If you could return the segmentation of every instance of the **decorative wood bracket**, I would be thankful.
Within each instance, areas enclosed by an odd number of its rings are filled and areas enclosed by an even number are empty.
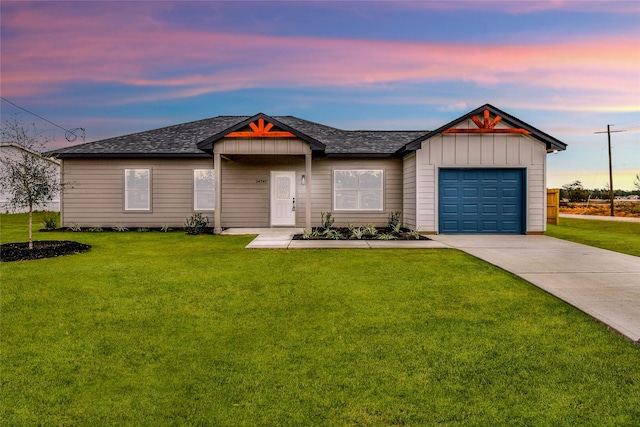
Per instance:
[[[254,137],[295,137],[295,135],[289,132],[285,131],[271,131],[274,125],[271,123],[267,123],[265,126],[265,121],[263,118],[259,118],[257,126],[255,122],[249,123],[250,128],[251,127],[252,131],[240,131],[232,132],[226,135],[226,137],[235,137],[239,138]]]
[[[490,119],[490,111],[485,108],[482,122],[478,117],[474,116],[471,117],[472,120],[479,128],[463,129],[453,128],[445,130],[442,134],[461,133],[467,133],[471,134],[482,133],[520,134],[528,135],[532,133],[526,129],[518,128],[495,129],[495,125],[501,121],[502,117],[498,115],[491,120]]]

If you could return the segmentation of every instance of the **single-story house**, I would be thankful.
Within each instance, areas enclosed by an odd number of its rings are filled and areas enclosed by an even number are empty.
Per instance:
[[[290,116],[271,116],[261,113],[251,116],[221,116],[83,144],[57,150],[51,153],[61,160],[64,187],[61,210],[62,225],[147,227],[180,226],[196,211],[205,214],[218,232],[231,227],[311,227],[320,225],[322,212],[332,212],[337,227],[349,224],[386,225],[390,212],[401,211],[403,226],[425,233],[497,233],[534,234],[544,232],[546,224],[546,153],[565,150],[566,144],[487,103],[433,131],[348,131]]]
[[[20,162],[24,155],[40,156],[58,170],[60,167],[60,162],[53,158],[44,157],[39,153],[18,143],[6,141],[0,143],[0,168],[4,168],[7,161],[14,162]],[[28,212],[28,207],[18,208],[12,206],[10,202],[12,195],[8,192],[6,188],[0,187],[0,212],[5,213],[21,213]],[[34,210],[51,211],[56,212],[60,210],[60,194],[56,193],[51,201],[34,206]]]

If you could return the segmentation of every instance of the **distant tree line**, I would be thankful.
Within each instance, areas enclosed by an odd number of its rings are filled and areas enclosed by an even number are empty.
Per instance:
[[[560,191],[560,198],[568,200],[570,202],[583,202],[589,199],[610,199],[608,185],[600,189],[587,189],[582,185],[581,181],[577,180],[569,184],[563,185]],[[622,197],[634,195],[640,195],[640,175],[636,175],[636,179],[634,181],[634,185],[635,189],[630,191],[622,190],[618,189],[614,191],[614,197]]]

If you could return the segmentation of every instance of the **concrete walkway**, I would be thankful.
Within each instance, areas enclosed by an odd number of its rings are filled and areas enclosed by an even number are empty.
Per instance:
[[[514,274],[572,305],[610,327],[625,337],[640,345],[640,258],[633,256],[596,248],[545,236],[535,236],[517,235],[511,236],[493,235],[489,236],[471,235],[437,235],[430,238],[465,252]]]
[[[248,249],[316,249],[320,248],[327,249],[349,248],[354,249],[393,248],[417,249],[434,248],[447,248],[448,246],[442,243],[432,240],[391,241],[371,240],[358,240],[354,241],[342,240],[328,241],[330,240],[292,240],[293,235],[302,233],[303,229],[295,228],[235,228],[223,231],[222,235],[244,235],[259,234],[256,238],[245,247]]]

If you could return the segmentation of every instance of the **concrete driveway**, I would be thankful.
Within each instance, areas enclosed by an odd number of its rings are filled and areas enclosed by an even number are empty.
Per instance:
[[[429,238],[465,252],[514,274],[572,305],[607,325],[640,346],[640,258],[545,236],[509,235],[436,235]]]

